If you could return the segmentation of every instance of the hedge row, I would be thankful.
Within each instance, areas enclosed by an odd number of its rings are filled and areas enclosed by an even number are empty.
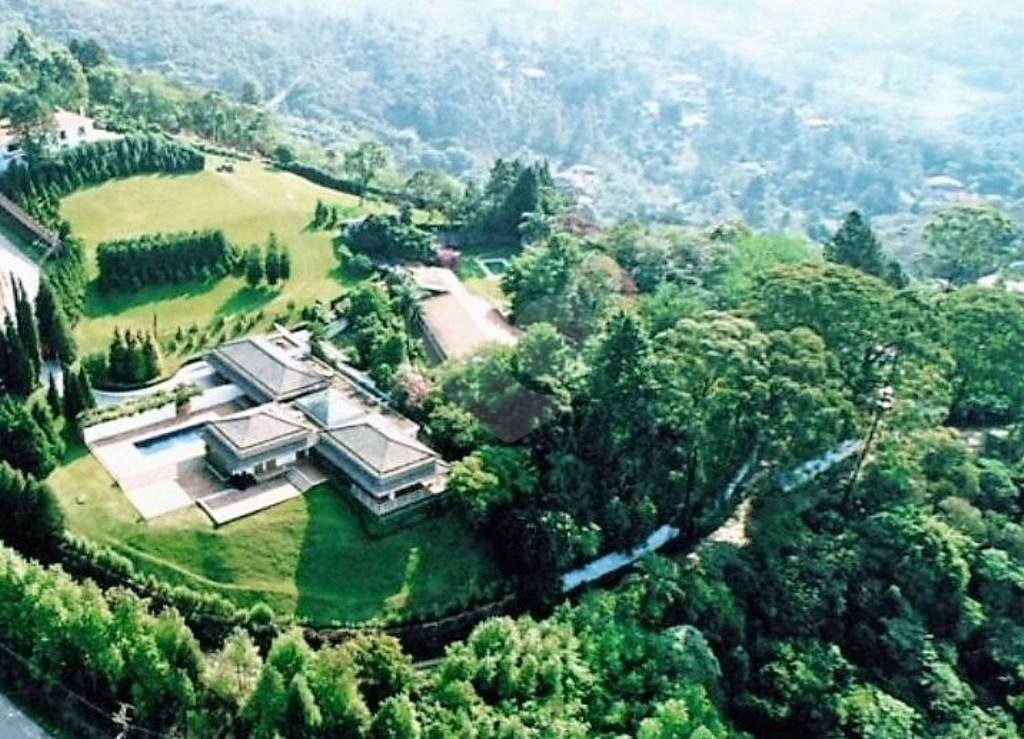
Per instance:
[[[224,277],[234,269],[238,262],[240,252],[219,229],[168,234],[151,234],[100,243],[97,252],[100,282],[105,289],[120,290],[137,290],[148,285]]]

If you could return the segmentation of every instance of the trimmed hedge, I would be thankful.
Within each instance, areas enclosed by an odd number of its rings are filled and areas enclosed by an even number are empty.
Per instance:
[[[180,405],[203,392],[195,384],[189,383],[179,385],[172,390],[161,391],[140,399],[117,405],[89,409],[79,416],[79,428],[85,428],[109,421],[138,414],[173,402]]]
[[[239,258],[239,250],[225,236],[222,230],[207,230],[166,234],[152,234],[100,243],[97,252],[100,282],[105,289],[120,290],[135,290],[154,284],[191,281],[196,279],[225,277],[235,267]]]
[[[391,202],[406,203],[418,208],[426,208],[425,203],[420,199],[398,191],[388,190],[371,185],[364,187],[359,183],[336,175],[320,167],[298,161],[286,163],[276,163],[277,167],[324,187],[360,197],[375,196]]]

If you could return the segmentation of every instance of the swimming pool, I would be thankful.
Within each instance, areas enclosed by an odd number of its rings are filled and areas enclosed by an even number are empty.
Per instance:
[[[201,442],[201,436],[202,424],[179,429],[157,436],[135,442],[134,446],[143,454],[152,455],[169,451],[183,446],[195,444]]]

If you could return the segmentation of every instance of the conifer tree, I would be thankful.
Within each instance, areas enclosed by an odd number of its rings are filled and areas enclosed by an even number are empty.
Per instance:
[[[22,283],[18,279],[13,282],[17,328],[24,350],[30,366],[32,380],[29,388],[34,388],[41,369],[42,362],[41,357],[39,335],[34,310]]]
[[[40,477],[45,477],[52,471],[57,462],[57,452],[49,436],[39,424],[24,403],[3,395],[0,399],[0,459],[25,472]]]
[[[252,288],[257,287],[264,278],[264,266],[260,246],[253,245],[248,250],[246,256],[246,262],[245,277],[248,285]]]
[[[48,279],[45,276],[41,278],[35,304],[41,347],[44,357],[56,358],[65,363],[73,362],[76,357],[77,349],[63,309],[56,297]]]
[[[84,366],[79,369],[78,378],[78,388],[83,409],[91,409],[96,407],[97,403],[94,395],[91,381],[89,375]]]
[[[283,280],[288,280],[291,276],[291,266],[290,251],[287,246],[281,248],[280,255],[280,278]]]
[[[12,394],[23,397],[30,395],[34,386],[33,366],[27,353],[18,330],[9,314],[5,322],[5,372],[4,377],[6,389]]]
[[[47,402],[51,410],[55,415],[63,412],[61,397],[58,390],[54,373],[50,373],[48,382],[47,397]]]
[[[46,437],[50,445],[50,450],[54,457],[58,460],[64,456],[65,448],[64,442],[57,429],[53,413],[51,411],[48,403],[40,402],[32,403],[30,410],[33,418]]]
[[[276,235],[272,232],[269,237],[266,250],[265,263],[265,275],[268,284],[272,286],[276,285],[281,277],[280,248]]]
[[[109,349],[107,366],[110,378],[116,380],[120,381],[130,375],[130,370],[128,352],[128,347],[124,336],[118,327],[115,327],[112,342]]]
[[[141,375],[135,379],[139,381],[149,381],[159,376],[161,372],[161,363],[160,352],[156,340],[152,334],[147,334],[140,344],[141,364]]]
[[[853,267],[869,274],[879,277],[883,276],[886,266],[879,242],[868,224],[858,210],[852,210],[846,217],[843,223],[831,240],[825,245],[824,254],[828,261]]]
[[[0,518],[0,539],[27,556],[47,560],[53,557],[63,538],[64,518],[59,504],[51,488],[45,483],[24,474],[5,462],[0,462],[0,508],[5,512]]]
[[[72,427],[77,427],[78,423],[78,417],[85,408],[82,395],[79,379],[70,367],[65,366],[63,374],[64,380],[63,411],[65,419],[68,425]]]

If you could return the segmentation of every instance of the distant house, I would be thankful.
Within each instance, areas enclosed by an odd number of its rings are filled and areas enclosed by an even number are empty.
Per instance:
[[[428,348],[438,361],[466,358],[488,345],[513,345],[518,341],[519,333],[486,299],[470,293],[454,273],[446,269],[434,267],[416,267],[411,269],[414,280],[427,296],[421,301],[418,322]]]
[[[933,191],[946,192],[960,192],[966,188],[963,182],[949,175],[936,175],[927,178],[925,181],[926,186]]]
[[[49,135],[49,145],[52,150],[58,150],[72,148],[81,144],[120,138],[119,134],[97,128],[93,118],[77,113],[59,110],[54,115],[51,131]],[[5,171],[12,163],[21,159],[23,155],[23,143],[10,128],[9,120],[0,120],[0,171]]]

